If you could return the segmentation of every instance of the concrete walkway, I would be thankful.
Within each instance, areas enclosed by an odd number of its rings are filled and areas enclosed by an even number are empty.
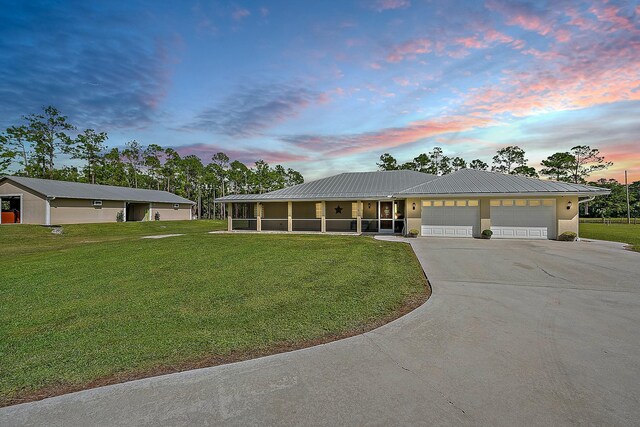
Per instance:
[[[426,304],[404,317],[370,333],[312,348],[240,363],[147,379],[68,395],[0,410],[0,425],[56,425],[60,426],[117,425],[498,425],[510,426],[553,425],[637,425],[640,417],[640,254],[622,250],[619,245],[605,245],[594,242],[512,241],[461,239],[415,239],[411,242],[433,286],[433,296]]]

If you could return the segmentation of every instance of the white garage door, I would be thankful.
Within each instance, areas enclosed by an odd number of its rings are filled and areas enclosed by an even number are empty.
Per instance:
[[[473,237],[479,235],[479,223],[480,221],[478,200],[426,200],[422,202],[422,221],[421,236],[456,237]]]
[[[531,199],[527,200],[519,199],[502,199],[500,200],[491,200],[490,204],[491,228],[493,232],[493,238],[515,238],[538,239],[551,239],[555,238],[555,232],[556,215],[555,200],[551,199]]]

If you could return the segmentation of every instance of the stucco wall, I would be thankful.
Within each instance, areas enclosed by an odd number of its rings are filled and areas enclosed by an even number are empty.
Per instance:
[[[292,213],[293,219],[311,219],[320,218],[321,212],[320,203],[312,202],[292,202]]]
[[[406,210],[407,226],[407,230],[421,230],[421,212],[422,204],[420,199],[411,198],[406,200]],[[414,202],[417,205],[415,210],[411,209]]]
[[[578,233],[579,223],[578,200],[578,196],[565,196],[556,198],[557,235],[559,235],[567,231]],[[567,205],[570,200],[572,205],[570,209],[567,209]]]
[[[479,198],[480,212],[480,232],[487,230],[491,228],[490,207],[490,198]]]
[[[267,202],[262,204],[263,208],[262,210],[263,214],[263,218],[268,219],[286,219],[288,216],[288,206],[287,202]]]
[[[99,223],[110,222],[116,222],[117,213],[123,210],[124,203],[121,201],[110,201],[104,200],[102,207],[92,207],[92,200],[82,199],[55,199],[50,202],[51,206],[51,225],[62,224]]]
[[[21,218],[23,224],[45,224],[46,214],[46,202],[43,197],[27,189],[6,181],[0,184],[0,196],[3,194],[22,195],[22,207]]]
[[[178,209],[173,209],[173,204],[169,204],[153,203],[152,208],[152,216],[155,220],[155,213],[158,212],[160,213],[160,221],[175,220],[187,220],[191,219],[191,205],[187,204],[180,204]]]
[[[326,219],[349,219],[356,218],[356,215],[353,215],[357,207],[356,201],[326,201]],[[341,209],[341,213],[336,213],[336,208],[339,206]]]

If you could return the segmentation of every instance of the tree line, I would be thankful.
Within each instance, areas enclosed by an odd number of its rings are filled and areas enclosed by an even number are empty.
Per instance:
[[[541,162],[543,168],[539,171],[528,165],[525,151],[517,146],[509,146],[499,149],[493,157],[491,171],[537,178],[542,175],[558,181],[578,183],[586,183],[589,176],[593,173],[610,167],[613,163],[605,161],[598,149],[580,145],[573,147],[570,151],[554,153]],[[460,157],[451,157],[444,154],[442,147],[435,147],[431,152],[420,154],[412,160],[401,164],[392,156],[388,152],[381,155],[377,165],[380,170],[412,170],[441,176],[466,168],[481,170],[489,170],[489,164],[479,159],[475,159],[469,162]]]
[[[134,140],[127,142],[124,148],[107,148],[108,133],[89,129],[81,131],[54,107],[48,105],[41,113],[23,116],[23,124],[10,126],[0,134],[0,175],[11,170],[13,174],[30,177],[168,191],[198,202],[200,217],[212,218],[225,215],[224,206],[215,206],[214,199],[229,194],[263,193],[302,183],[304,179],[300,172],[280,165],[271,166],[263,160],[257,160],[252,168],[237,160],[231,160],[224,152],[215,153],[207,164],[196,155],[180,156],[175,149],[152,144],[145,146]],[[67,159],[76,160],[80,166],[62,164]]]

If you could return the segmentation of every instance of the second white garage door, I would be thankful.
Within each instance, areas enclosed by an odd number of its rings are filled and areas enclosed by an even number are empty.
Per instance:
[[[491,200],[490,204],[491,228],[493,232],[493,238],[516,238],[539,239],[551,239],[555,238],[555,232],[556,215],[555,200],[551,199],[531,199],[527,200],[521,199],[502,199],[500,200]]]
[[[421,236],[457,237],[473,237],[479,235],[479,226],[480,220],[478,200],[426,200],[422,202],[422,221]]]

